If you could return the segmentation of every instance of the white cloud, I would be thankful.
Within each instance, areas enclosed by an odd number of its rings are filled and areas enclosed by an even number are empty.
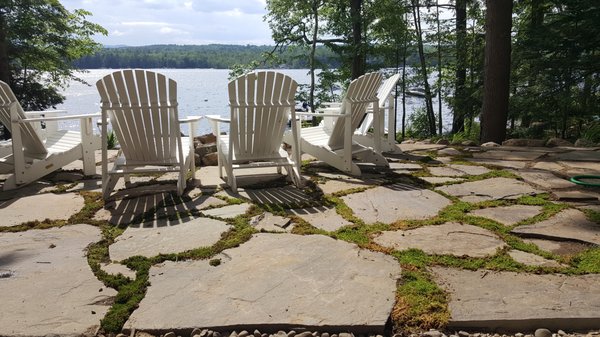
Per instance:
[[[88,18],[92,22],[100,24],[110,32],[108,36],[97,36],[96,41],[108,45],[128,45],[171,44],[201,44],[212,43],[235,44],[272,44],[271,34],[267,24],[263,21],[263,17],[266,13],[265,6],[267,0],[110,0],[61,0],[62,4],[69,10],[80,8],[90,11],[93,15]]]

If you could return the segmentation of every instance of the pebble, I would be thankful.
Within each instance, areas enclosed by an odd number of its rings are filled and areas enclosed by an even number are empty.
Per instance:
[[[442,337],[442,333],[436,330],[432,330],[425,332],[421,334],[421,336],[426,337]]]
[[[224,336],[235,337],[384,337],[383,335],[375,334],[357,334],[346,332],[341,332],[337,334],[333,334],[328,332],[308,331],[304,331],[299,333],[294,330],[286,332],[281,330],[273,334],[263,333],[257,329],[251,333],[246,330],[227,332],[221,332],[205,329],[195,328],[188,337],[220,337]],[[563,330],[559,330],[554,334],[550,330],[543,328],[535,330],[535,334],[529,334],[517,333],[508,335],[495,333],[470,333],[462,330],[448,335],[450,337],[600,337],[600,331],[590,331],[586,333],[574,333],[568,334]],[[447,335],[442,332],[435,329],[430,329],[429,331],[418,333],[412,333],[409,335],[398,333],[391,335],[391,337],[446,337]],[[163,335],[154,335],[142,332],[136,332],[132,337],[181,337],[172,332],[168,332]],[[129,335],[121,334],[111,336],[118,337],[130,337]],[[43,337],[61,337],[57,335],[48,334]],[[93,337],[107,337],[100,334],[98,334]]]
[[[540,328],[536,330],[535,331],[534,336],[537,337],[552,337],[552,334],[550,330],[544,328]]]

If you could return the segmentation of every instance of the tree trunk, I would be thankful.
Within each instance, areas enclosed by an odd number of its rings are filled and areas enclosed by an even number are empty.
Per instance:
[[[463,131],[464,127],[466,111],[467,110],[465,105],[466,99],[465,94],[466,72],[467,55],[466,40],[467,18],[466,14],[467,4],[467,0],[456,0],[456,63],[456,75],[454,105],[452,130],[451,133],[454,134]]]
[[[314,23],[310,55],[310,74],[311,80],[309,97],[310,111],[314,113],[314,97],[316,81],[315,80],[315,74],[316,62],[315,58],[317,43],[319,23],[318,8],[318,0],[313,0],[312,5],[312,12],[314,19]]]
[[[422,31],[420,21],[420,5],[418,0],[413,0],[413,16],[415,25],[421,69],[421,74],[423,78],[425,94],[426,112],[428,118],[429,134],[432,135],[436,135],[436,130],[435,115],[433,110],[431,90],[429,85],[427,67],[425,59],[422,37]]]
[[[438,132],[441,136],[443,131],[443,127],[442,104],[442,62],[441,39],[440,25],[439,8],[439,0],[436,0],[436,15],[438,40],[437,43],[438,72],[438,86],[437,90],[438,96]]]
[[[352,21],[352,54],[351,75],[351,79],[356,79],[365,73],[365,62],[366,58],[365,51],[362,44],[362,0],[351,0],[351,4],[350,13]]]
[[[6,34],[7,30],[6,22],[3,14],[0,10],[0,80],[10,85],[10,80],[11,76],[8,55],[8,43]]]
[[[480,139],[482,143],[493,141],[499,144],[505,139],[509,102],[511,35],[512,15],[512,0],[486,0],[487,9],[486,14],[486,35],[484,77],[484,92],[481,122],[482,123]]]

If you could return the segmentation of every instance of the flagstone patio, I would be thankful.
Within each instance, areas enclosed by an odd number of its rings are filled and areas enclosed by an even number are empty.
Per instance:
[[[223,334],[241,330],[275,333],[280,330],[314,331],[313,337],[340,334],[389,335],[402,332],[400,319],[408,310],[402,287],[415,281],[405,276],[418,269],[446,294],[449,318],[445,328],[530,332],[540,327],[570,331],[600,329],[600,203],[598,189],[573,184],[566,178],[576,170],[600,175],[600,149],[493,147],[468,149],[435,144],[401,144],[402,153],[389,154],[390,169],[365,167],[363,177],[350,177],[317,161],[305,164],[304,173],[308,181],[306,189],[295,188],[274,171],[256,181],[250,172],[240,182],[239,193],[232,193],[218,177],[216,167],[202,167],[182,198],[175,197],[173,177],[135,178],[132,186],[121,185],[115,200],[101,207],[99,176],[82,178],[77,164],[19,190],[0,193],[0,336],[94,335],[118,316],[125,332],[189,335],[193,328]],[[441,151],[445,160],[429,162],[422,152]],[[142,289],[139,300],[126,293],[126,288]],[[134,303],[129,313],[123,303]],[[452,155],[460,155],[460,162],[453,162]]]

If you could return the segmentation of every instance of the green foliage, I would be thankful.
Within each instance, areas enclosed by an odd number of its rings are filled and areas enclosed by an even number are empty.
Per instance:
[[[576,256],[572,261],[576,268],[581,271],[587,273],[600,273],[600,248],[593,248],[585,251]]]
[[[116,135],[115,134],[112,130],[108,132],[107,137],[107,148],[109,149],[113,149],[116,147],[117,143]]]
[[[600,143],[600,122],[594,122],[589,125],[580,137],[584,139],[594,143]]]
[[[30,1],[5,1],[0,10],[0,28],[4,34],[0,34],[0,53],[7,52],[0,56],[0,79],[7,81],[26,110],[41,110],[61,103],[65,98],[58,92],[71,80],[78,80],[73,74],[74,70],[72,62],[80,57],[93,53],[100,46],[91,38],[95,34],[107,34],[103,28],[86,20],[91,13],[81,10],[68,11],[56,0],[34,0]]]
[[[414,110],[412,114],[408,118],[408,125],[406,131],[406,137],[409,138],[423,139],[429,137],[429,129],[428,118],[424,107],[419,107]]]
[[[515,8],[517,33],[514,38],[512,83],[511,116],[522,121],[521,126],[526,129],[533,122],[540,122],[542,128],[556,136],[573,139],[579,137],[585,125],[598,118],[600,114],[600,64],[596,61],[600,50],[600,27],[597,23],[600,19],[600,13],[594,0],[567,0],[555,1],[542,0],[518,2]]]
[[[453,134],[451,140],[449,141],[453,144],[459,144],[463,142],[464,141],[471,140],[477,142],[479,141],[480,129],[480,124],[478,123],[472,123],[470,128],[467,129],[463,131]]]

